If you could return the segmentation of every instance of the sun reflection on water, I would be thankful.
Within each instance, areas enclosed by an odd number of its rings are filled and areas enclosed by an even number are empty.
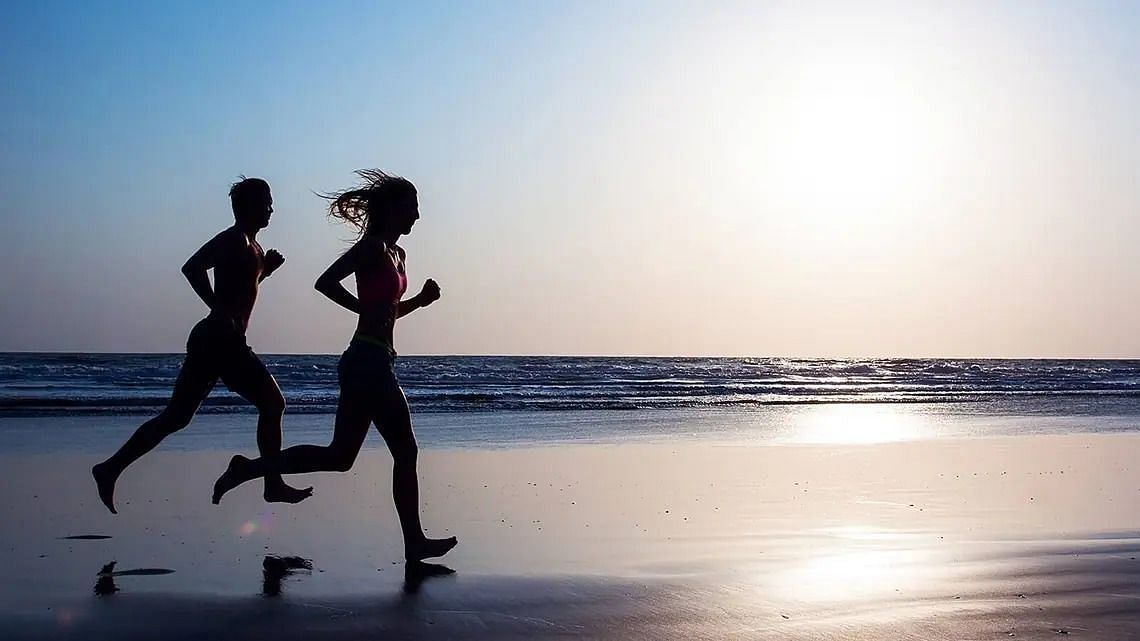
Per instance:
[[[927,435],[929,429],[923,416],[909,409],[891,405],[866,405],[827,405],[812,408],[799,417],[789,437],[793,442],[824,444],[865,444],[914,440]]]

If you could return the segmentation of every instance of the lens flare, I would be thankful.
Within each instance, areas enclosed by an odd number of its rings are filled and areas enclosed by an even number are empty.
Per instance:
[[[247,537],[259,532],[268,533],[272,530],[273,523],[275,515],[272,513],[265,513],[253,519],[248,520],[239,526],[237,534],[241,537]]]

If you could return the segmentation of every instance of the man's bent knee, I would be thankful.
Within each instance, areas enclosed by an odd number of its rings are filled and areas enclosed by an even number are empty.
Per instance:
[[[154,426],[162,432],[166,434],[172,434],[186,427],[191,421],[193,417],[193,412],[189,412],[184,410],[172,409],[168,407],[161,412],[154,420]]]

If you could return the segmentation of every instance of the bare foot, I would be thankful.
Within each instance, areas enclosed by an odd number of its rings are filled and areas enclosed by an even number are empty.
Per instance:
[[[278,482],[267,482],[263,493],[263,497],[266,502],[273,503],[279,503],[296,504],[312,496],[313,492],[313,487],[301,489],[295,488],[288,485],[278,478]],[[217,492],[217,486],[215,486],[215,492]],[[219,495],[215,494],[219,499]]]
[[[420,542],[409,545],[405,544],[405,557],[408,562],[421,561],[424,559],[442,556],[457,545],[457,538],[453,536],[443,539],[435,539],[425,538]]]
[[[111,513],[118,514],[114,502],[114,497],[115,485],[118,475],[109,470],[107,463],[100,463],[92,467],[91,473],[97,485],[98,493],[101,500]]]
[[[220,503],[222,496],[227,492],[239,485],[246,480],[245,476],[245,471],[251,462],[250,459],[240,455],[235,455],[231,460],[225,472],[216,480],[213,490],[212,503],[216,505]]]

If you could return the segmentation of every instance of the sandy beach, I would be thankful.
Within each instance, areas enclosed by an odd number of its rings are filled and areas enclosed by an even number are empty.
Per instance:
[[[353,473],[311,475],[317,496],[298,507],[266,506],[255,486],[242,487],[216,508],[208,500],[210,484],[227,459],[225,452],[159,452],[130,470],[119,485],[119,517],[103,511],[85,472],[95,457],[79,454],[5,456],[0,464],[6,495],[0,504],[6,577],[0,609],[0,636],[6,639],[259,638],[623,638],[958,639],[1087,637],[1131,638],[1140,627],[1140,514],[1134,508],[1140,488],[1140,435],[1084,435],[954,439],[870,445],[765,446],[686,443],[567,446],[497,450],[425,450],[421,455],[425,525],[431,534],[458,534],[461,545],[441,562],[456,573],[437,577],[405,572],[389,487],[390,461],[383,451],[366,451]]]
[[[1140,1],[616,2],[7,2],[0,25],[0,222],[0,641],[467,641],[931,641],[1140,640]]]

